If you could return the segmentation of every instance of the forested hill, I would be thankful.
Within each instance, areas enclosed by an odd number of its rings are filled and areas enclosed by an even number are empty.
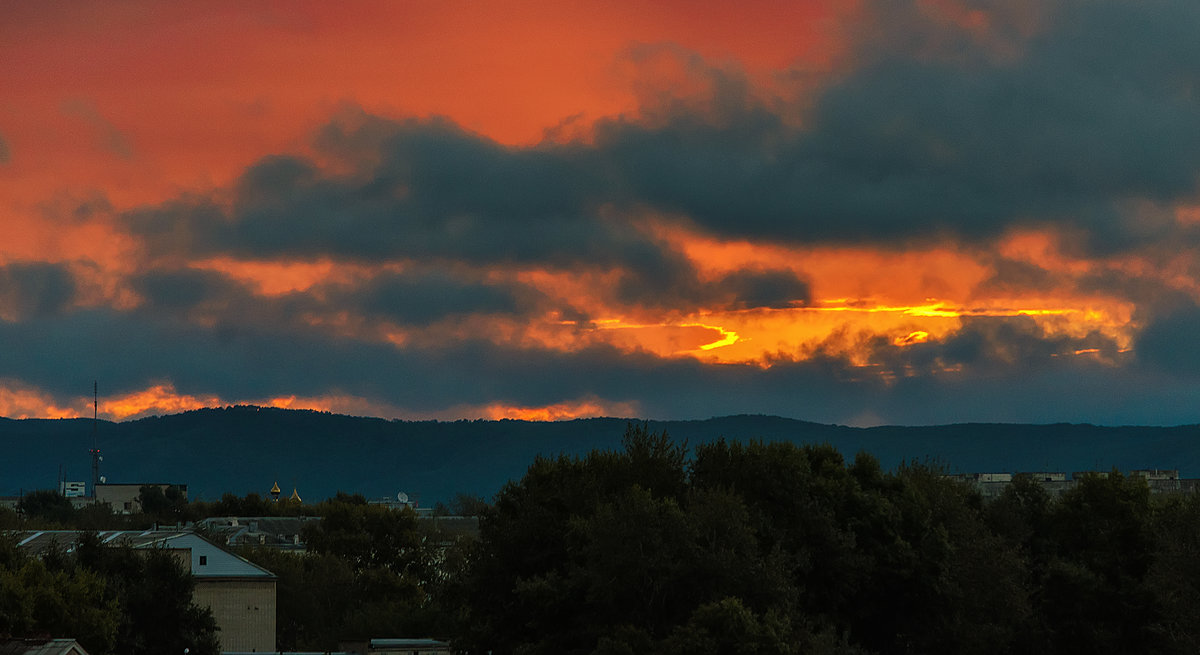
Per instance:
[[[423,505],[448,500],[458,491],[490,497],[508,480],[519,478],[537,455],[582,454],[597,448],[617,448],[629,419],[601,418],[548,423],[515,421],[410,422],[345,416],[311,411],[248,407],[200,410],[121,423],[100,422],[95,432],[104,458],[100,472],[111,482],[175,482],[188,484],[191,498],[215,500],[224,492],[265,494],[276,478],[287,494],[295,486],[304,500],[319,500],[341,490],[373,497],[393,496],[400,490],[419,497]],[[1101,427],[1089,425],[964,424],[928,427],[849,428],[767,416],[731,416],[698,421],[649,421],[649,428],[693,445],[719,439],[831,443],[848,458],[865,449],[890,468],[906,460],[935,461],[951,472],[1055,470],[1066,471],[1177,467],[1185,477],[1200,477],[1200,426],[1163,427]],[[53,488],[61,466],[69,480],[89,480],[93,425],[86,419],[0,421],[0,495],[16,495],[21,490]]]

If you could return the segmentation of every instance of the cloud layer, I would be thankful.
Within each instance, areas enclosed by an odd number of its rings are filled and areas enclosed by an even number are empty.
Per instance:
[[[622,112],[580,116],[549,126],[541,142],[513,144],[447,115],[419,115],[343,101],[287,146],[259,150],[224,181],[138,187],[153,166],[154,132],[88,98],[64,96],[59,113],[91,130],[91,143],[129,175],[96,189],[59,189],[10,208],[30,226],[27,240],[0,250],[0,400],[0,414],[62,413],[94,377],[101,379],[120,418],[205,403],[259,402],[406,417],[517,416],[553,406],[555,417],[624,411],[662,419],[757,411],[841,423],[1058,420],[1155,424],[1199,421],[1200,362],[1190,341],[1200,323],[1200,95],[1200,47],[1187,28],[1200,20],[1194,2],[1061,1],[1050,3],[870,2],[836,16],[840,43],[772,67],[749,55],[704,56],[702,43],[625,43],[614,55],[638,104]],[[18,166],[0,140],[0,165]]]

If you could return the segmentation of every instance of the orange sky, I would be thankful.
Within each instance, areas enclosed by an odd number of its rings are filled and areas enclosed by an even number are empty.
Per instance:
[[[129,225],[129,215],[208,202],[234,213],[247,168],[285,156],[304,158],[326,186],[347,185],[370,173],[314,144],[321,129],[339,117],[368,116],[393,124],[441,115],[502,158],[551,154],[550,144],[618,159],[591,141],[591,127],[659,135],[694,124],[732,133],[747,116],[769,115],[781,125],[770,134],[799,142],[833,120],[820,110],[890,47],[919,65],[982,66],[998,77],[1038,56],[1038,36],[1054,29],[1052,13],[1023,5],[984,13],[950,2],[914,2],[912,46],[891,32],[885,4],[839,1],[797,3],[419,2],[325,3],[5,3],[0,33],[0,268],[0,321],[16,332],[41,320],[69,334],[68,319],[103,315],[160,333],[201,335],[223,349],[245,330],[391,349],[401,358],[484,343],[517,359],[587,356],[608,347],[629,367],[702,365],[719,377],[736,366],[759,371],[831,358],[851,371],[879,371],[880,380],[919,375],[946,381],[972,367],[934,350],[971,334],[1010,330],[1048,346],[1043,358],[1085,357],[1114,371],[1125,367],[1143,329],[1170,304],[1200,300],[1192,250],[1172,238],[1119,248],[1081,247],[1088,217],[1057,210],[1053,220],[1028,215],[1040,205],[1019,206],[982,237],[970,223],[904,236],[812,236],[803,231],[810,207],[795,207],[798,227],[775,235],[730,218],[718,227],[651,193],[628,201],[641,177],[618,183],[595,223],[658,253],[688,281],[677,289],[630,291],[657,280],[620,257],[498,258],[408,252],[384,259],[324,253],[280,254],[258,243],[209,253],[178,223],[174,250],[157,248]],[[403,417],[528,417],[543,420],[620,413],[688,411],[681,404],[586,387],[523,393],[504,386],[505,374],[455,397],[396,397],[345,378],[295,389],[278,380],[225,385],[216,372],[152,367],[119,377],[100,358],[84,376],[123,380],[102,397],[101,414],[117,420],[218,404],[255,403]],[[0,371],[0,416],[79,416],[83,395],[24,364]],[[831,157],[866,157],[883,168],[912,121],[883,117],[860,155],[851,142]],[[1165,232],[1191,229],[1200,203],[1192,196],[1146,199]],[[888,173],[871,172],[863,198],[912,173],[902,166]],[[723,107],[724,84],[745,85],[748,109]],[[49,300],[60,269],[70,279],[69,301],[55,305]],[[776,165],[790,143],[764,143],[763,169]],[[930,137],[933,167],[959,144]],[[989,354],[1014,367],[1027,351],[997,346]],[[399,284],[409,305],[398,307],[387,284]],[[450,302],[458,292],[480,305],[466,310]],[[416,289],[431,278],[443,285],[439,294]],[[945,221],[940,203],[918,216]],[[456,225],[465,218],[447,213],[437,225]],[[757,292],[785,295],[758,302]]]

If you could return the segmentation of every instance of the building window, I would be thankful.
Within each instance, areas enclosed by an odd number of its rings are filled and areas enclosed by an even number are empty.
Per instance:
[[[203,566],[207,564],[207,556],[205,555],[200,555],[199,558],[199,566]]]

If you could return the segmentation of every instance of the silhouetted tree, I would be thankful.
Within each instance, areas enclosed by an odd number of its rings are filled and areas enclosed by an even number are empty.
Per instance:
[[[60,525],[69,525],[74,517],[75,510],[70,500],[56,491],[44,490],[37,490],[24,495],[18,502],[17,508],[26,518],[54,523]]]

